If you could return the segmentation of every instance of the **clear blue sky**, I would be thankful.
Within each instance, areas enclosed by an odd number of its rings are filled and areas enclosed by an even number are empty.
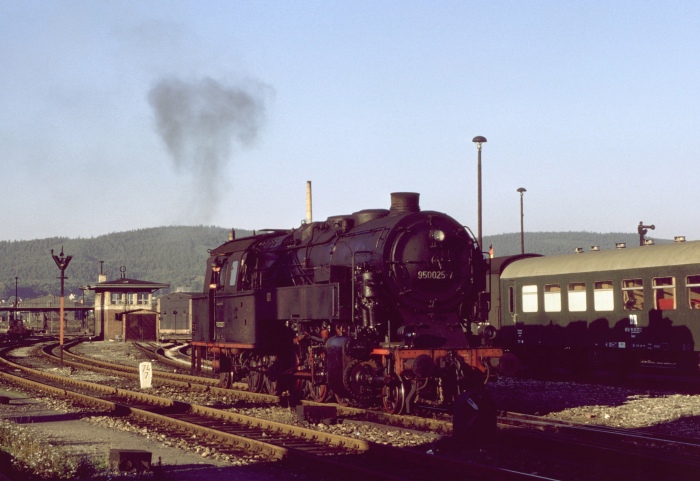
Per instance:
[[[525,230],[534,231],[636,232],[638,221],[657,225],[654,237],[700,239],[700,225],[693,214],[700,176],[700,1],[261,1],[6,1],[0,2],[0,155],[2,178],[0,240],[36,239],[56,236],[85,237],[162,225],[210,225],[251,229],[296,227],[305,216],[305,183],[313,181],[314,221],[367,208],[388,208],[390,191],[420,191],[422,208],[446,212],[477,232],[477,149],[470,139],[483,134],[483,235],[519,232],[519,187],[525,187]]]

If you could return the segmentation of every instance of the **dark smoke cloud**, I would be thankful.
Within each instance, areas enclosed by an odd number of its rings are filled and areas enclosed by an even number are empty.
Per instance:
[[[256,86],[246,88],[226,85],[210,78],[194,82],[186,82],[176,79],[161,80],[150,90],[148,98],[155,114],[157,130],[168,150],[178,172],[191,175],[194,182],[193,188],[195,195],[191,203],[198,222],[206,223],[217,208],[223,191],[227,186],[224,176],[225,169],[232,158],[232,152],[237,147],[250,146],[257,138],[264,116],[264,104],[262,96],[254,91]]]

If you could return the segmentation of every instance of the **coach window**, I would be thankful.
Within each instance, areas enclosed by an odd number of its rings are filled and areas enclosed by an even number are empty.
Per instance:
[[[623,310],[643,310],[644,306],[644,302],[643,279],[623,279],[622,284],[623,306]]]
[[[688,307],[691,309],[700,309],[700,275],[691,275],[686,277],[686,283],[688,303]]]
[[[568,307],[570,312],[584,312],[587,310],[586,293],[586,288],[585,283],[581,282],[575,282],[573,283],[569,283],[568,288]]]
[[[594,311],[612,311],[614,308],[613,289],[613,285],[612,281],[598,281],[594,283]]]
[[[544,286],[544,308],[545,312],[561,312],[561,291],[560,284],[549,284]]]
[[[655,304],[653,308],[660,310],[672,310],[676,308],[675,303],[675,277],[660,277],[653,279],[654,299]]]
[[[537,285],[522,286],[522,306],[523,312],[537,312],[538,310]]]

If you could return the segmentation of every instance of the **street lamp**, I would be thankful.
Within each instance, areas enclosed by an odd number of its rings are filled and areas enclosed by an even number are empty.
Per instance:
[[[521,254],[524,254],[524,241],[523,210],[523,195],[526,189],[521,187],[516,190],[520,193],[520,227],[521,249]]]
[[[479,248],[483,250],[482,245],[482,192],[481,169],[481,153],[482,143],[486,143],[487,139],[482,136],[477,136],[473,138],[472,142],[476,143],[478,151],[478,173],[477,171],[478,179],[478,213],[477,217],[478,227],[478,242]]]
[[[12,319],[13,321],[17,319],[17,315],[18,299],[18,276],[15,276],[15,290],[14,309]]]

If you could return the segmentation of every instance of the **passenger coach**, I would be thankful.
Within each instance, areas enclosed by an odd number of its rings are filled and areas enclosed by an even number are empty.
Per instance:
[[[684,242],[681,237],[676,243],[629,248],[619,245],[617,249],[601,251],[594,248],[587,252],[547,257],[528,255],[492,259],[491,271],[491,323],[500,327],[502,343],[526,364],[536,367],[566,362],[573,368],[587,366],[589,362],[620,362],[620,366],[629,366],[640,361],[672,363],[680,367],[697,369],[700,332],[700,241]]]

